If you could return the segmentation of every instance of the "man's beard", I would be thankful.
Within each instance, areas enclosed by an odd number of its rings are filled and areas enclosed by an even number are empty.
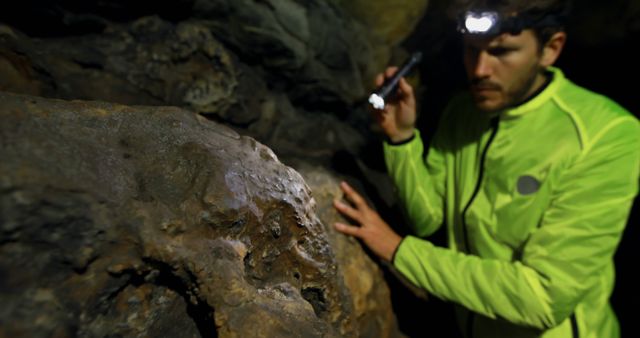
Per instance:
[[[483,78],[473,78],[470,82],[472,89],[482,89],[493,90],[504,95],[504,101],[498,106],[490,108],[486,108],[482,107],[483,97],[474,95],[474,99],[479,109],[488,112],[494,112],[517,106],[524,102],[529,98],[528,96],[533,93],[532,88],[534,85],[540,71],[536,65],[533,65],[529,71],[527,76],[523,78],[525,80],[518,82],[509,92],[504,92],[502,85],[491,80]]]

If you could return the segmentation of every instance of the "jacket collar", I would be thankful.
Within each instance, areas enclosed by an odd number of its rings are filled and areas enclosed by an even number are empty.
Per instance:
[[[512,117],[519,116],[531,111],[535,110],[548,101],[555,95],[561,86],[566,80],[564,74],[560,69],[553,67],[549,67],[547,71],[551,72],[552,79],[551,80],[544,90],[539,93],[534,97],[528,100],[524,103],[520,105],[504,110],[500,115],[507,117]]]

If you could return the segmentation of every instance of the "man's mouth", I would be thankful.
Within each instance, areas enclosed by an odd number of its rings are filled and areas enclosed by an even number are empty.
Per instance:
[[[500,86],[498,84],[494,83],[485,79],[473,79],[471,82],[471,89],[473,92],[480,93],[495,91],[496,91],[500,90]]]
[[[476,92],[495,91],[499,90],[499,87],[490,85],[473,85],[472,88],[472,90]]]

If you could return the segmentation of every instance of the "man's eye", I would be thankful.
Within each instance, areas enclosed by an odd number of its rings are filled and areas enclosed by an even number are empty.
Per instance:
[[[497,48],[492,48],[488,51],[491,55],[498,56],[502,56],[507,54],[513,50],[502,47],[495,47]]]

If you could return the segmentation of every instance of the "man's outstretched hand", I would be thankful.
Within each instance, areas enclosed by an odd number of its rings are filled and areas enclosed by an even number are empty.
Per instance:
[[[376,211],[369,207],[364,199],[351,187],[346,182],[342,182],[340,186],[347,199],[353,206],[337,200],[334,201],[334,207],[342,214],[348,218],[358,223],[358,225],[350,225],[342,223],[335,223],[334,226],[339,232],[359,238],[377,255],[387,261],[391,261],[392,257],[402,238],[390,228],[390,227],[379,215]]]

